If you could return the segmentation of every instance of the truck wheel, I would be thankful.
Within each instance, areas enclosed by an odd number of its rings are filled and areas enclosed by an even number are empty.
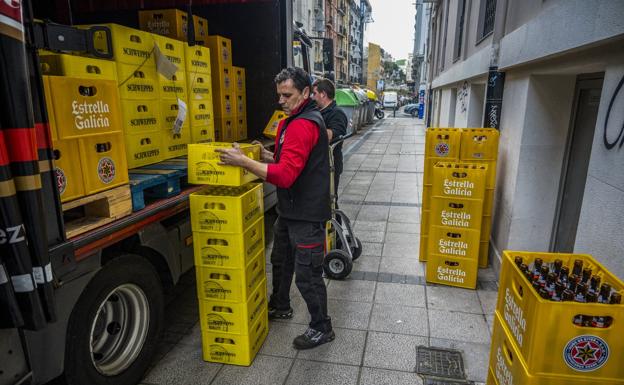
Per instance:
[[[335,249],[328,252],[324,259],[323,268],[325,273],[329,278],[336,279],[343,279],[347,277],[350,273],[352,269],[353,265],[350,257],[347,252],[339,249]]]
[[[69,385],[91,384],[96,385],[127,385],[139,383],[150,363],[158,342],[163,322],[164,305],[162,287],[159,276],[153,266],[141,256],[127,254],[112,260],[101,269],[86,287],[73,310],[68,327],[65,352],[65,379]]]

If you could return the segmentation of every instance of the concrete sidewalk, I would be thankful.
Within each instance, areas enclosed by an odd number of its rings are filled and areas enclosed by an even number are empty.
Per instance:
[[[200,331],[197,321],[197,302],[192,271],[176,289],[176,298],[167,309],[168,329],[160,345],[158,357],[143,384],[214,384],[265,384],[312,385],[335,384],[384,385],[423,384],[422,379],[415,373],[417,345],[456,349],[462,351],[468,380],[483,384],[486,380],[492,321],[497,292],[496,276],[491,269],[480,270],[477,291],[425,284],[423,263],[418,262],[425,128],[422,122],[397,113],[397,118],[389,117],[365,129],[345,144],[345,170],[341,178],[339,205],[354,223],[354,232],[363,243],[363,254],[354,264],[354,269],[349,278],[343,281],[328,281],[329,310],[336,333],[336,341],[308,351],[298,351],[292,348],[292,339],[306,329],[309,316],[304,302],[293,283],[292,304],[295,312],[293,320],[271,322],[269,335],[251,368],[202,362]],[[270,282],[270,265],[267,263],[267,274]]]

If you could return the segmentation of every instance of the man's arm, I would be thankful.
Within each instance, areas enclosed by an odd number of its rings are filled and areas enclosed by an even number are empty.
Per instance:
[[[232,148],[226,148],[224,149],[218,148],[214,150],[220,153],[220,165],[230,165],[244,168],[264,180],[266,180],[267,176],[268,165],[264,163],[259,162],[247,157],[239,148],[238,144],[234,143]]]
[[[342,136],[346,136],[347,131],[348,119],[345,113],[337,106],[337,110],[330,120],[326,122],[328,130],[328,135],[330,143],[334,137],[335,138]]]

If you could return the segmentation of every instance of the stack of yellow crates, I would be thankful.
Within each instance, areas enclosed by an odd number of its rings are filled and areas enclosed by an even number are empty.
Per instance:
[[[234,76],[232,64],[232,53],[231,40],[224,37],[215,35],[207,37],[207,45],[211,52],[212,88],[214,95],[213,100],[213,104],[215,119],[215,137],[217,142],[231,142],[235,140],[236,127],[234,109],[235,105],[234,98]]]
[[[487,267],[488,263],[489,239],[491,231],[491,224],[496,176],[497,160],[499,140],[499,130],[492,128],[467,128],[461,130],[460,155],[460,161],[467,163],[476,163],[488,165],[485,187],[484,204],[479,253],[479,267],[483,268]]]
[[[218,165],[218,155],[214,149],[232,145],[228,143],[189,144],[189,183],[210,184],[201,191],[190,195],[190,203],[199,304],[200,322],[202,334],[203,360],[213,362],[249,366],[255,357],[268,333],[267,295],[266,290],[263,193],[261,183],[248,183],[256,178],[238,167]],[[260,153],[258,146],[243,145],[243,149],[251,158],[259,159]]]
[[[247,139],[247,117],[246,91],[245,68],[233,66],[235,84],[234,85],[234,91],[235,107],[234,109],[236,125],[236,133],[233,140],[242,140]]]
[[[433,168],[431,209],[429,223],[428,250],[426,272],[426,281],[435,283],[468,288],[476,288],[478,264],[480,234],[485,188],[485,180],[488,166],[480,164],[452,163],[439,162]]]
[[[139,11],[139,23],[142,30],[179,40],[184,42],[188,41],[188,13],[177,9],[164,9],[162,10],[147,10]],[[208,31],[208,24],[206,19],[193,15],[193,22],[195,37],[195,42],[204,46]]]
[[[423,189],[421,217],[420,245],[419,261],[427,261],[427,253],[429,230],[429,222],[431,206],[431,194],[434,165],[439,162],[454,162],[459,161],[461,132],[458,128],[429,128],[426,132],[425,157],[424,164]]]
[[[527,385],[585,385],[589,384],[612,385],[624,385],[624,370],[622,364],[624,360],[624,323],[624,304],[595,303],[572,301],[554,301],[540,297],[515,261],[518,256],[521,260],[530,270],[536,258],[541,258],[544,265],[550,265],[558,258],[572,273],[574,260],[583,260],[583,266],[591,269],[590,275],[599,277],[601,284],[609,284],[611,293],[624,294],[624,283],[589,255],[545,253],[518,251],[503,251],[498,298],[494,318],[487,384],[492,385],[520,384]]]
[[[41,57],[46,105],[49,115],[53,145],[54,162],[57,184],[62,202],[68,201],[115,187],[128,182],[128,176],[122,129],[115,63],[108,61],[61,54],[43,54]]]
[[[186,46],[186,66],[188,85],[188,94],[190,113],[190,124],[192,143],[215,142],[215,121],[213,111],[213,99],[211,73],[211,54],[208,48],[196,45],[197,46]]]

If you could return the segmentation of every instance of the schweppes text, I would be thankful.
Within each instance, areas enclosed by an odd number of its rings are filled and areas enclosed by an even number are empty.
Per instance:
[[[133,56],[144,58],[148,58],[151,54],[150,51],[147,51],[130,48],[123,48],[123,51],[124,55]]]

